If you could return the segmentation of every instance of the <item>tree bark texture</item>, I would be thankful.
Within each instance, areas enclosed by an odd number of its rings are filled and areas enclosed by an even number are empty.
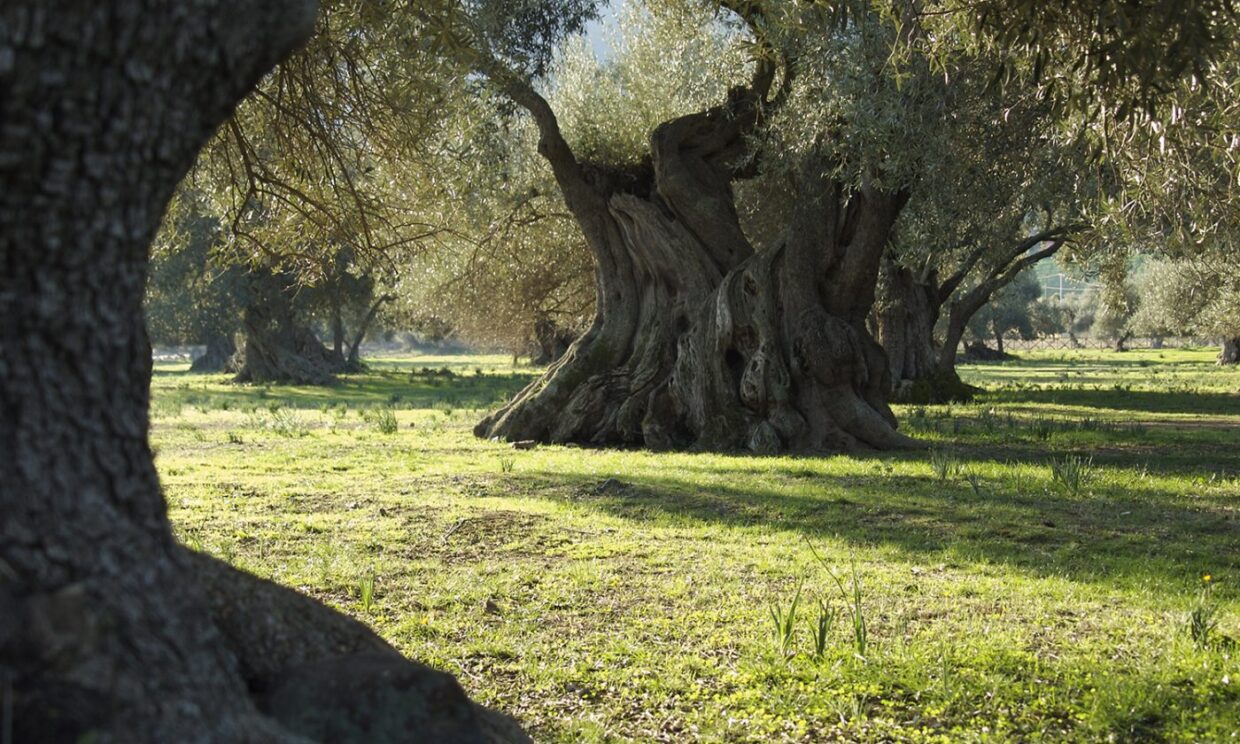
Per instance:
[[[892,262],[885,262],[879,294],[874,310],[876,322],[877,339],[886,353],[893,381],[924,379],[933,376],[937,366],[937,355],[934,340],[934,329],[939,317],[941,304],[938,300],[938,289],[932,278],[922,281],[910,270]]]
[[[886,353],[894,386],[893,399],[898,402],[924,404],[971,400],[978,389],[961,381],[955,369],[955,353],[947,354],[948,346],[940,347],[935,344],[935,331],[946,296],[955,288],[954,284],[939,284],[933,274],[923,277],[889,260],[885,265],[874,313],[878,341]],[[951,343],[951,333],[946,343]]]
[[[315,6],[305,0],[68,1],[8,0],[0,6],[0,415],[0,676],[4,693],[0,729],[15,741],[252,741],[361,740],[343,721],[385,721],[402,734],[369,740],[477,741],[522,735],[503,720],[473,706],[450,677],[406,661],[366,628],[302,596],[183,549],[172,535],[147,438],[151,357],[141,312],[148,249],[167,201],[203,143],[259,77],[312,31]]]
[[[1223,339],[1218,360],[1218,365],[1228,365],[1240,363],[1240,337]]]
[[[563,356],[576,338],[577,334],[571,330],[561,326],[551,319],[546,317],[542,317],[535,321],[533,328],[534,355],[531,361],[535,364],[551,364]]]
[[[1055,254],[1071,235],[1083,229],[1083,225],[1070,224],[1041,231],[1005,249],[980,277],[978,282],[964,291],[959,291],[971,273],[987,257],[986,246],[979,247],[963,258],[954,273],[940,283],[933,272],[916,273],[891,261],[885,269],[875,316],[879,340],[887,354],[896,388],[895,400],[909,403],[940,403],[969,400],[980,390],[961,381],[956,369],[960,345],[970,319],[988,302],[995,292],[1007,285],[1024,269]],[[934,330],[946,304],[948,311],[942,343],[935,345]],[[1002,339],[996,337],[999,353],[1004,357]]]
[[[336,381],[335,375],[349,370],[345,357],[324,346],[299,310],[297,299],[298,286],[293,278],[281,272],[255,268],[247,279],[247,297],[242,322],[244,342],[236,365],[236,382],[273,382],[306,385],[330,385]]]
[[[740,226],[730,182],[745,152],[744,137],[759,117],[769,81],[760,70],[752,89],[733,91],[725,105],[666,122],[651,135],[651,164],[645,172],[621,174],[579,164],[563,139],[548,104],[526,85],[508,82],[508,94],[531,112],[541,132],[540,151],[548,160],[595,257],[598,294],[594,323],[545,374],[475,428],[480,437],[658,448],[810,452],[906,446],[913,442],[899,433],[887,404],[887,362],[863,324],[873,300],[879,258],[906,197],[865,185],[848,198],[840,185],[818,175],[826,168],[805,168],[800,202],[780,246],[757,254]]]

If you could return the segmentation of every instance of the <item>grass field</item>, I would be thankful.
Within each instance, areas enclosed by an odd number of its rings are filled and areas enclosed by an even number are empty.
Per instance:
[[[153,382],[153,438],[173,520],[184,542],[315,596],[368,622],[405,653],[455,673],[473,697],[517,715],[538,741],[1240,741],[1240,556],[1240,371],[1214,368],[1212,350],[1046,353],[962,370],[967,380],[991,389],[974,404],[901,408],[902,427],[933,445],[924,451],[812,458],[604,451],[548,446],[520,452],[470,435],[480,410],[514,392],[535,372],[500,357],[424,357],[377,360],[370,371],[329,389],[240,386],[158,365]]]

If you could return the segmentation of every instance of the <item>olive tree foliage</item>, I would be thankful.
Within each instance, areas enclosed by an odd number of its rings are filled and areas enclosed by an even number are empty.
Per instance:
[[[470,118],[478,106],[462,81],[439,73],[435,61],[424,53],[420,29],[402,5],[381,0],[335,0],[325,3],[309,45],[278,66],[239,107],[209,143],[186,184],[208,196],[208,209],[223,225],[223,239],[212,255],[216,265],[244,268],[239,297],[244,306],[235,328],[246,337],[237,363],[239,379],[329,383],[333,373],[357,368],[360,342],[387,301],[406,261],[445,232],[453,211],[454,183],[440,175],[455,157],[446,121]],[[325,329],[331,346],[321,343],[317,330]]]
[[[421,43],[417,27],[392,3],[379,0],[333,0],[323,4],[314,36],[306,47],[278,66],[241,105],[204,151],[193,176],[199,184],[209,184],[218,209],[242,252],[257,262],[275,262],[313,282],[330,270],[322,255],[342,245],[373,269],[392,269],[398,250],[416,245],[437,227],[421,209],[416,188],[437,186],[436,180],[422,177],[443,164],[443,142],[435,136],[442,124],[471,103],[434,71],[433,61],[418,52]]]
[[[552,362],[587,324],[594,302],[593,268],[578,229],[553,193],[530,191],[519,195],[493,185],[488,192],[474,192],[469,221],[456,227],[453,236],[437,241],[435,249],[424,251],[411,260],[394,292],[397,299],[388,317],[414,328],[431,320],[450,329],[455,338],[475,346],[508,350],[515,356],[528,354],[538,363]]]
[[[1064,245],[1089,241],[1088,214],[1096,196],[1096,170],[1082,141],[1064,136],[1052,107],[1035,85],[1009,85],[999,89],[989,83],[996,60],[978,58],[945,86],[942,121],[918,138],[927,176],[917,182],[887,254],[874,317],[876,333],[887,354],[898,396],[921,402],[969,398],[974,390],[960,382],[955,367],[957,351],[972,316],[990,303],[992,296],[1036,262],[1054,256]]]
[[[161,230],[151,248],[151,260],[147,283],[145,308],[148,333],[153,344],[184,345],[206,344],[207,353],[194,360],[192,369],[199,372],[219,372],[229,368],[235,349],[234,335],[239,326],[240,312],[238,298],[242,288],[244,270],[219,261],[216,252],[223,240],[222,227],[218,219],[209,212],[204,196],[192,189],[183,189],[170,205]]]
[[[548,172],[530,146],[529,124],[495,103],[484,88],[475,94],[490,101],[490,109],[467,129],[458,133],[462,156],[452,164],[453,204],[441,214],[444,227],[431,248],[406,258],[388,317],[409,327],[425,326],[447,327],[456,338],[477,346],[507,349],[515,355],[554,356],[587,322],[594,298],[593,271],[579,231],[567,212]]]
[[[1116,171],[1123,187],[1112,204],[1111,224],[1127,241],[1168,257],[1225,256],[1235,253],[1240,233],[1240,39],[1238,35],[1224,57],[1210,64],[1200,77],[1183,83],[1174,92],[1174,103],[1166,114],[1148,122],[1148,126],[1125,129],[1123,147],[1115,149]]]
[[[1140,302],[1131,323],[1139,333],[1155,336],[1170,335],[1190,335],[1221,340],[1220,364],[1237,364],[1237,349],[1240,338],[1240,256],[1230,255],[1215,254],[1179,259],[1156,259],[1146,263],[1134,281]]]
[[[1041,86],[1060,111],[1077,113],[1106,127],[1124,124],[1145,125],[1174,108],[1175,90],[1185,81],[1202,79],[1214,63],[1228,55],[1234,43],[1237,8],[1235,0],[978,0],[956,8],[934,1],[921,5],[943,27],[965,30],[973,43],[1000,54],[1004,63],[995,69],[996,81],[1026,78]]]
[[[661,123],[695,112],[726,96],[729,89],[745,82],[751,61],[742,27],[734,20],[701,3],[657,3],[625,2],[615,9],[614,23],[599,31],[593,42],[603,44],[609,53],[601,60],[592,43],[580,35],[567,40],[553,61],[547,83],[546,99],[556,112],[564,137],[583,162],[638,167],[648,158],[650,136]],[[529,130],[526,145],[532,143],[535,132]]]

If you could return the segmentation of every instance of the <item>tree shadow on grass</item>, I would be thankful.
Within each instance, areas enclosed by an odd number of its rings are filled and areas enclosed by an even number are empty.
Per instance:
[[[684,469],[674,474],[616,473],[616,482],[550,472],[525,472],[511,477],[525,480],[530,492],[559,495],[580,507],[639,522],[787,530],[813,540],[829,538],[859,546],[895,548],[913,561],[973,561],[1006,565],[1036,576],[1063,576],[1083,582],[1155,583],[1185,594],[1196,589],[1201,572],[1240,577],[1240,523],[1234,510],[1208,502],[1196,508],[1177,503],[1172,494],[1104,487],[1075,497],[1050,490],[1045,482],[1031,483],[1028,491],[1018,493],[999,481],[982,480],[977,489],[962,479],[944,480],[886,473],[839,475],[818,474],[788,459],[787,464],[762,471],[760,479],[738,477],[728,484],[705,484]],[[705,470],[719,473],[717,460]]]
[[[153,375],[156,381],[165,377],[173,379],[184,378],[185,385],[166,386],[157,394],[160,400],[175,400],[184,405],[202,405],[212,408],[242,408],[246,406],[267,406],[275,402],[287,408],[312,409],[343,404],[353,407],[393,406],[400,408],[429,409],[434,408],[487,409],[512,396],[526,386],[537,372],[466,374],[445,373],[439,369],[377,369],[354,375],[342,375],[337,384],[331,386],[263,385],[231,385],[227,377],[215,376],[207,377],[178,370],[156,370]]]
[[[1186,392],[1113,389],[1094,390],[1084,389],[1053,388],[1020,390],[1006,389],[987,391],[983,401],[992,403],[1073,406],[1106,410],[1142,413],[1161,414],[1194,413],[1221,416],[1240,416],[1240,395],[1215,392]]]

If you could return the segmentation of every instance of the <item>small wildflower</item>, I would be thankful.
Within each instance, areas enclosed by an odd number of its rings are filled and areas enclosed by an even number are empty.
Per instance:
[[[1203,582],[1208,583],[1206,584],[1211,583],[1212,579],[1212,575],[1207,573],[1202,576],[1202,578]]]

